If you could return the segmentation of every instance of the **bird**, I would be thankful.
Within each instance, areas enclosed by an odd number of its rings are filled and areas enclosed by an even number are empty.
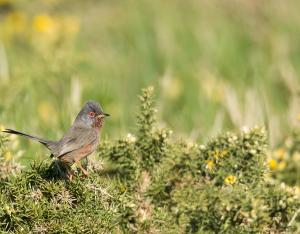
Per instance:
[[[75,119],[72,125],[58,141],[47,140],[33,135],[7,128],[3,132],[10,134],[14,134],[22,136],[38,142],[40,143],[50,150],[51,154],[50,157],[57,159],[65,165],[71,166],[75,163],[79,168],[84,175],[84,176],[88,176],[88,171],[84,169],[80,161],[88,156],[94,152],[95,152],[100,142],[99,140],[100,132],[103,126],[106,117],[110,116],[110,114],[105,113],[99,103],[95,101],[87,101],[78,114]],[[67,175],[71,181],[73,173]]]

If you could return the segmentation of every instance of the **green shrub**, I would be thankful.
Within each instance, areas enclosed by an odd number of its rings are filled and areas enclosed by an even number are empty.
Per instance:
[[[5,232],[72,233],[210,233],[228,233],[283,232],[294,229],[291,221],[296,217],[299,201],[289,189],[265,179],[266,167],[267,141],[265,129],[256,128],[236,134],[228,133],[213,138],[204,145],[200,145],[193,142],[173,139],[171,130],[157,127],[153,94],[153,88],[143,89],[141,97],[141,108],[138,117],[138,128],[136,136],[129,134],[125,137],[114,141],[103,141],[99,148],[98,154],[101,159],[105,158],[104,169],[98,170],[94,164],[88,165],[93,168],[88,179],[77,175],[73,181],[60,180],[56,177],[54,164],[48,161],[39,164],[35,163],[30,169],[0,181],[0,229]]]
[[[20,163],[19,165],[16,161],[17,155],[10,151],[9,148],[12,145],[9,145],[9,137],[0,133],[0,178],[6,178],[6,177],[19,171],[21,168]],[[0,131],[4,130],[3,129],[2,125],[1,127],[0,125]]]
[[[287,137],[277,150],[271,153],[271,157],[269,161],[269,166],[271,170],[272,177],[276,179],[286,183],[291,186],[300,186],[300,128],[295,128],[292,133]]]

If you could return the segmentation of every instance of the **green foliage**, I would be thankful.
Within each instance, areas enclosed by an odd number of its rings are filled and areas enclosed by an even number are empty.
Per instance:
[[[167,143],[169,136],[170,132],[165,129],[159,129],[154,126],[156,122],[156,114],[157,110],[154,106],[153,95],[154,87],[150,87],[142,90],[142,95],[140,96],[141,106],[140,114],[138,116],[138,128],[139,126],[138,135],[138,139],[136,143],[139,150],[140,160],[141,167],[146,170],[151,169],[155,164],[160,163],[162,159],[167,150]]]
[[[210,141],[206,147],[201,152],[201,158],[204,158],[208,162],[212,162],[214,166],[210,170],[207,168],[202,172],[210,178],[214,179],[216,184],[222,184],[226,176],[230,175],[234,175],[240,184],[253,184],[255,185],[262,180],[265,168],[264,166],[267,147],[267,140],[265,130],[257,128],[250,131],[246,130],[237,135],[229,133],[214,139]],[[202,161],[199,169],[205,164]],[[206,163],[207,167],[208,163]]]
[[[16,178],[12,178],[8,181],[1,181],[1,199],[0,220],[1,230],[19,232],[23,233],[33,231],[39,233],[74,233],[78,232],[87,233],[96,233],[100,230],[110,230],[117,222],[119,201],[120,195],[115,190],[111,190],[109,180],[106,180],[94,173],[90,178],[83,180],[80,176],[71,182],[44,179],[43,175],[48,169],[50,163],[43,163],[40,165],[35,165],[28,171],[19,174]]]
[[[45,162],[35,164],[29,169],[9,178],[0,180],[0,227],[3,232],[15,232],[26,233],[30,232],[49,233],[150,233],[250,233],[263,232],[267,233],[293,231],[293,223],[289,224],[299,207],[299,200],[288,188],[265,180],[267,145],[266,133],[264,129],[258,128],[243,131],[237,134],[231,133],[222,134],[201,145],[194,142],[172,139],[170,129],[157,128],[152,88],[143,89],[141,97],[141,109],[138,115],[138,127],[137,136],[130,134],[123,138],[113,141],[103,141],[98,152],[100,158],[105,158],[105,167],[101,170],[91,169],[90,178],[84,178],[78,174],[73,181],[58,180],[55,173],[55,163]]]
[[[0,134],[0,178],[5,178],[10,175],[20,170],[20,165],[17,163],[15,158],[13,158],[13,154],[12,153],[9,149],[9,140],[8,136],[1,133]],[[2,131],[1,127],[0,125],[0,131]]]
[[[269,166],[272,172],[271,174],[273,178],[283,182],[291,186],[298,186],[299,189],[300,181],[300,128],[298,127],[293,130],[292,132],[280,145],[272,154],[269,162]]]

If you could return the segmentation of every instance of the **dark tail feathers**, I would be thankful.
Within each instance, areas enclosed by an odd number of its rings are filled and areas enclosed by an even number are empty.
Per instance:
[[[45,146],[49,149],[52,150],[53,143],[54,145],[55,143],[56,142],[52,141],[45,140],[39,137],[34,136],[18,131],[11,129],[5,129],[3,132],[7,133],[12,134],[20,135],[31,139],[39,142]]]

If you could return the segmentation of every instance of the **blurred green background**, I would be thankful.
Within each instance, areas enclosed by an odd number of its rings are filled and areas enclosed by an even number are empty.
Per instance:
[[[135,130],[135,120],[139,94],[142,87],[153,85],[156,90],[157,104],[161,123],[172,127],[177,136],[182,136],[201,141],[222,131],[240,128],[244,126],[264,125],[269,129],[271,147],[275,147],[288,132],[298,124],[300,116],[299,98],[300,46],[300,2],[296,0],[284,1],[193,0],[189,1],[169,0],[165,1],[131,0],[88,0],[84,1],[76,0],[0,0],[0,124],[50,139],[58,139],[69,126],[85,101],[92,99],[99,101],[105,111],[113,115],[106,123],[101,137],[115,138]],[[24,153],[21,159],[24,163],[33,157],[42,158],[46,151],[38,144],[20,139]]]

